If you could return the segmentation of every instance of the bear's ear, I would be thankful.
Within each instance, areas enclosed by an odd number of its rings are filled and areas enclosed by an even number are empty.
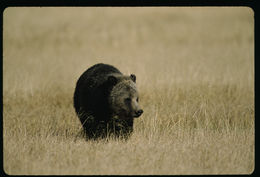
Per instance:
[[[133,74],[131,74],[130,77],[133,82],[136,82],[136,76]]]
[[[111,85],[115,85],[117,82],[117,78],[114,76],[110,76],[108,77],[108,81]]]

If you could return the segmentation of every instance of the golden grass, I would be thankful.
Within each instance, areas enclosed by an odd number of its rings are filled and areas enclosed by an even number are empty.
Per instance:
[[[12,8],[4,10],[3,71],[3,139],[4,171],[9,174],[178,174],[248,174],[254,171],[254,137],[254,24],[253,11],[247,7],[226,8],[214,7],[202,8],[196,7],[179,8],[175,7],[123,8]],[[125,74],[135,73],[140,94],[140,100],[144,113],[140,118],[135,120],[133,136],[127,141],[112,140],[107,141],[85,141],[80,131],[81,125],[74,111],[72,99],[76,82],[81,73],[90,66],[99,62],[113,64]]]

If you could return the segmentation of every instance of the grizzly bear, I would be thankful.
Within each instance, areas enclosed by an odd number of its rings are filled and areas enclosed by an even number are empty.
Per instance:
[[[136,77],[133,73],[129,76],[123,75],[118,69],[111,65],[99,63],[86,70],[80,77],[77,82],[74,94],[74,107],[81,123],[87,139],[93,139],[104,138],[114,134],[117,137],[128,138],[133,130],[133,123],[134,119],[140,116],[143,112],[138,103],[139,95],[136,86]]]

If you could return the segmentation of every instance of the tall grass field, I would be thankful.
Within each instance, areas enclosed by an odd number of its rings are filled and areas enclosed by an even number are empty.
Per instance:
[[[255,168],[255,125],[254,84],[254,11],[247,7],[50,7],[10,7],[5,9],[3,19],[3,171],[10,175],[111,175],[166,175],[207,174],[252,174]],[[85,70],[96,63],[104,63],[113,65],[126,75],[133,73],[137,76],[137,86],[140,95],[139,102],[144,112],[140,118],[135,119],[133,135],[126,141],[110,138],[98,141],[85,141],[81,125],[73,107],[73,95],[77,80]]]

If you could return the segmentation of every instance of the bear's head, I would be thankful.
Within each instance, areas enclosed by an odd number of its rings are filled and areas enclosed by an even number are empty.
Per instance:
[[[112,75],[108,77],[108,81],[112,86],[108,99],[111,111],[113,115],[113,116],[117,116],[120,118],[127,119],[135,117],[136,118],[140,116],[143,112],[143,111],[140,107],[138,102],[139,96],[136,86],[136,75],[132,74],[129,76]]]

